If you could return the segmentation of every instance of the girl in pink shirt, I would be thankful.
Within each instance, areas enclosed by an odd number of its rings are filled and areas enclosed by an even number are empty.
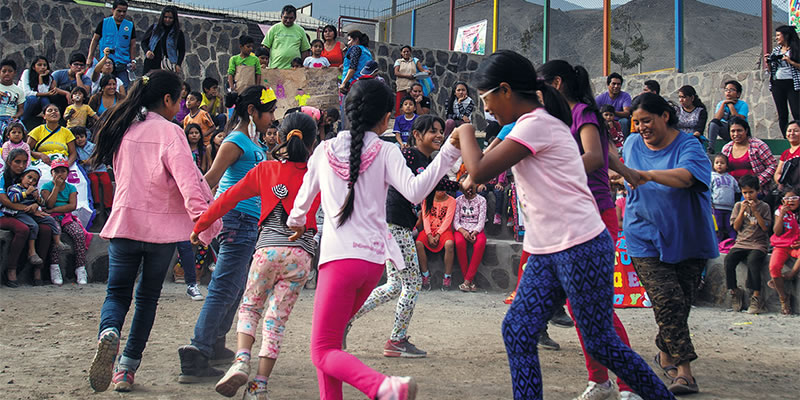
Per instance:
[[[156,70],[134,82],[126,98],[107,112],[95,136],[98,140],[92,162],[94,166],[113,165],[117,185],[113,201],[114,207],[100,236],[109,240],[109,268],[107,294],[101,310],[97,350],[89,370],[89,383],[96,392],[105,391],[112,382],[116,391],[130,391],[154,321],[161,290],[177,242],[186,240],[191,234],[195,220],[206,210],[212,198],[210,189],[195,164],[183,130],[172,121],[180,107],[181,79],[173,72]],[[132,300],[140,264],[142,272],[136,292],[136,306],[125,348],[115,371],[114,366],[120,343],[120,333]],[[217,221],[199,237],[207,244],[220,230],[221,224]]]
[[[390,261],[400,269],[406,268],[400,248],[390,233],[386,221],[386,197],[390,185],[412,203],[419,203],[436,185],[459,156],[459,152],[451,143],[445,143],[432,163],[416,177],[408,168],[399,148],[382,141],[375,132],[385,132],[394,109],[394,93],[381,81],[371,79],[355,82],[346,98],[345,107],[352,129],[323,142],[310,157],[306,174],[286,224],[296,233],[289,240],[300,238],[305,230],[304,225],[317,193],[321,193],[321,205],[326,217],[325,231],[320,246],[318,285],[316,289],[311,338],[311,359],[317,370],[320,398],[324,400],[342,400],[342,381],[350,384],[373,400],[415,399],[416,385],[411,377],[388,377],[368,367],[355,357],[341,349],[346,325],[367,298],[380,279],[386,262]]]
[[[475,71],[475,84],[487,110],[503,125],[517,121],[509,136],[496,149],[482,154],[477,144],[472,125],[463,125],[452,134],[453,140],[460,143],[463,161],[473,181],[482,184],[511,166],[516,182],[526,229],[523,248],[530,256],[514,300],[503,322],[502,330],[508,356],[515,399],[542,399],[542,384],[537,351],[538,339],[552,313],[552,303],[565,292],[571,304],[576,324],[582,333],[586,351],[596,360],[616,373],[644,399],[674,399],[672,394],[641,357],[622,342],[614,330],[612,316],[614,248],[587,183],[587,178],[577,145],[568,126],[572,121],[569,105],[556,89],[537,80],[537,74],[530,61],[516,52],[503,50],[490,55]],[[541,93],[545,105],[539,102],[537,93]]]
[[[456,200],[444,191],[436,191],[433,197],[429,196],[423,204],[421,217],[424,227],[419,233],[415,241],[421,271],[425,275],[428,271],[426,249],[434,253],[439,253],[444,249],[445,253],[444,257],[445,271],[442,286],[442,290],[449,290],[451,286],[451,278],[455,249],[452,223],[456,210]]]
[[[463,195],[456,198],[456,209],[453,222],[454,235],[457,258],[465,281],[458,287],[463,292],[474,292],[478,290],[473,280],[483,256],[486,244],[486,237],[484,230],[486,219],[486,199],[482,196],[478,196],[475,191],[475,187],[471,186],[465,190]],[[473,255],[471,260],[467,260],[467,250],[468,244],[473,244]],[[500,175],[505,177],[505,171]]]

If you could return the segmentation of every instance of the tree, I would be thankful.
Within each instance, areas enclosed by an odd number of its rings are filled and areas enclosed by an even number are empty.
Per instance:
[[[622,40],[611,39],[611,44],[612,50],[610,55],[611,61],[620,66],[623,73],[627,70],[632,69],[638,66],[641,70],[641,65],[644,59],[644,52],[649,48],[649,44],[645,40],[641,31],[641,25],[635,21],[633,17],[622,9],[618,8],[612,14],[612,25],[623,31]]]

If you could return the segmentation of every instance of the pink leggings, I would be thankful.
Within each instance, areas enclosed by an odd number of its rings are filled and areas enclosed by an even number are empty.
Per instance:
[[[320,400],[343,400],[342,382],[346,382],[365,394],[371,399],[375,398],[379,388],[386,376],[368,367],[357,358],[341,349],[342,340],[347,323],[361,307],[381,278],[384,268],[383,264],[372,263],[358,259],[345,259],[328,262],[320,266],[312,319],[311,352],[312,362],[317,369]]]
[[[456,231],[454,235],[456,254],[464,279],[468,281],[473,282],[476,273],[482,259],[486,244],[486,237],[484,231],[479,232],[473,245],[473,256],[471,260],[467,261],[467,252],[468,242],[460,232]]]

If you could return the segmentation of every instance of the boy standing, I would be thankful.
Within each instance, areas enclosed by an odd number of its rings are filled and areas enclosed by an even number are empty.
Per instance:
[[[407,96],[402,99],[401,104],[401,110],[404,115],[398,115],[395,119],[393,131],[396,139],[401,148],[408,147],[408,140],[411,133],[414,122],[418,116],[415,112],[416,104],[414,98]]]
[[[23,90],[18,86],[14,84],[17,66],[13,60],[5,59],[0,62],[0,137],[10,121],[19,119],[23,113],[23,105],[25,101],[25,96]]]
[[[320,39],[316,39],[311,42],[311,47],[312,55],[304,59],[303,66],[306,68],[325,68],[330,66],[330,62],[327,58],[322,56],[323,47],[324,47],[323,43]]]
[[[254,39],[247,35],[243,35],[239,38],[240,50],[240,54],[231,57],[229,61],[228,74],[228,82],[231,90],[241,94],[246,88],[261,83],[261,64],[259,58],[252,54],[253,52]]]

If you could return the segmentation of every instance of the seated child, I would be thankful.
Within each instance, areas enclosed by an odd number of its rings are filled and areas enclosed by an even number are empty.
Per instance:
[[[716,221],[718,241],[721,242],[728,238],[736,239],[736,230],[733,229],[730,223],[731,219],[731,210],[735,202],[736,193],[739,192],[739,186],[734,177],[727,173],[728,165],[728,158],[723,154],[719,154],[714,158],[711,185],[713,214]]]
[[[458,287],[463,292],[475,292],[477,288],[474,282],[474,278],[484,253],[486,242],[484,230],[486,219],[486,199],[481,196],[476,196],[474,184],[456,199],[456,207],[453,223],[456,254],[465,281]],[[467,249],[468,243],[473,244],[473,256],[471,260],[467,261]]]
[[[87,97],[86,90],[80,87],[75,87],[71,93],[73,103],[66,107],[64,118],[67,122],[67,127],[71,130],[76,127],[87,127],[87,120],[90,116],[95,121],[99,120],[99,117],[93,109],[88,104],[84,103]]]
[[[200,108],[201,106],[202,95],[198,92],[191,92],[187,97],[186,105],[189,110],[189,114],[187,114],[183,121],[183,127],[185,128],[191,124],[196,124],[200,126],[202,130],[204,145],[208,145],[210,142],[212,134],[215,130],[215,124],[208,112]]]
[[[2,157],[3,163],[0,164],[7,164],[9,154],[14,149],[20,149],[25,151],[28,155],[28,165],[30,165],[31,157],[31,151],[30,147],[27,143],[27,134],[24,125],[19,122],[10,122],[3,133]]]
[[[86,260],[86,255],[88,244],[91,239],[91,234],[87,233],[78,219],[72,216],[71,212],[77,208],[77,188],[66,180],[69,173],[69,164],[67,160],[59,158],[51,161],[50,167],[53,180],[44,184],[41,189],[41,195],[45,202],[46,211],[61,223],[62,231],[73,239],[74,245],[77,284],[81,285],[87,283]],[[50,269],[52,282],[59,285],[63,282],[59,263],[61,246],[51,246],[51,264]]]
[[[452,230],[452,224],[456,206],[456,200],[444,191],[436,191],[432,200],[430,195],[423,203],[420,215],[424,229],[420,231],[416,239],[416,245],[421,271],[424,277],[428,272],[426,248],[435,254],[445,249],[444,263],[445,271],[442,286],[442,290],[450,290],[451,286],[452,271],[454,254],[454,238]]]
[[[328,59],[322,56],[322,52],[324,47],[322,40],[316,39],[311,42],[311,51],[312,55],[305,58],[302,65],[306,68],[323,68],[330,67],[330,63]]]
[[[180,109],[179,110],[175,117],[175,121],[182,125],[182,121],[184,120],[185,116],[189,114],[189,110],[186,106],[186,101],[188,96],[192,91],[191,87],[185,80],[182,85],[183,87],[181,93]]]
[[[753,293],[753,298],[760,299],[761,279],[761,270],[766,256],[769,243],[768,233],[771,221],[771,211],[769,205],[756,197],[760,189],[758,178],[751,175],[746,175],[739,179],[743,200],[734,205],[729,222],[737,233],[735,243],[725,258],[725,269],[726,283],[731,300],[731,306],[734,311],[741,311],[743,303],[743,291],[737,287],[736,268],[741,261],[745,261],[748,269],[746,285]],[[750,306],[747,311],[751,314],[759,312],[760,301],[751,301]]]
[[[417,117],[415,110],[415,102],[413,98],[407,96],[402,99],[401,104],[402,115],[395,116],[393,131],[398,145],[402,148],[408,147],[408,142],[412,129],[413,124]]]
[[[791,304],[788,292],[785,290],[782,269],[786,261],[791,257],[800,258],[800,249],[794,247],[800,238],[800,228],[797,220],[798,208],[800,208],[800,191],[787,185],[784,189],[784,195],[781,206],[775,212],[775,217],[773,225],[773,234],[769,241],[773,248],[772,255],[770,259],[769,268],[771,279],[768,285],[777,291],[781,305],[781,313],[785,315],[792,314]],[[793,268],[793,274],[798,267],[799,260]]]
[[[608,104],[601,107],[601,111],[610,137],[617,150],[621,153],[625,137],[620,124],[615,117],[615,110],[614,106]]]
[[[338,108],[334,107],[327,110],[323,119],[323,132],[320,133],[324,135],[322,140],[326,140],[335,137],[339,130],[337,124],[340,118],[340,113]]]
[[[114,191],[108,171],[107,167],[103,165],[97,168],[93,168],[88,160],[92,155],[95,148],[95,144],[88,140],[86,129],[81,127],[77,127],[72,130],[75,140],[76,151],[78,156],[78,163],[84,168],[91,183],[91,189],[93,197],[94,206],[97,210],[102,204],[109,214],[113,204],[113,199]]]
[[[219,94],[219,83],[215,78],[207,77],[202,82],[202,90],[203,90],[200,108],[208,113],[211,117],[218,129],[223,129],[227,122],[228,117],[223,98]]]
[[[507,182],[507,170],[491,180],[484,185],[479,185],[477,189],[484,189],[478,193],[485,198],[492,192],[495,198],[495,209],[493,221],[493,224],[497,225],[502,224],[503,201]]]

